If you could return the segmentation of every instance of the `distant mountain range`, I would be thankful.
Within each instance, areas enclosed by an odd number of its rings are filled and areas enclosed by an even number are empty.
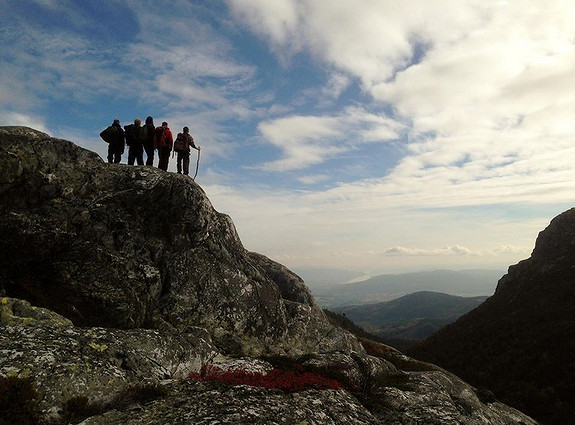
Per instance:
[[[352,281],[363,281],[371,276],[363,277],[365,273],[344,269],[325,267],[292,267],[291,270],[300,276],[305,282],[307,286],[311,289],[342,284],[346,284]]]
[[[351,274],[343,275],[340,270],[334,277],[334,284],[327,283],[327,279],[319,280],[320,273],[310,273],[304,269],[295,271],[302,277],[312,292],[316,300],[323,308],[332,309],[345,306],[377,303],[390,301],[412,293],[423,291],[429,291],[464,297],[489,296],[494,293],[498,280],[506,273],[501,270],[470,270],[458,271],[440,270],[401,274],[385,274],[373,277],[360,282],[344,284],[341,280]]]
[[[387,340],[401,339],[406,340],[423,340],[444,326],[454,321],[478,306],[488,298],[486,296],[470,297],[463,297],[428,291],[423,291],[407,295],[397,299],[387,302],[334,308],[334,312],[342,314],[359,326],[367,331]]]

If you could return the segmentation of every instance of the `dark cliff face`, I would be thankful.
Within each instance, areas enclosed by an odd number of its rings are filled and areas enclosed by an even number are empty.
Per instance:
[[[575,351],[575,209],[571,209],[554,218],[548,227],[539,234],[531,257],[509,268],[509,272],[500,280],[495,294],[479,307],[429,338],[422,346],[410,352],[413,356],[433,362],[454,372],[475,385],[487,387],[494,391],[502,400],[527,412],[547,423],[566,423],[565,418],[571,418],[575,405],[572,387],[575,377],[575,363],[572,356]]]
[[[573,270],[575,266],[575,209],[571,209],[554,218],[546,229],[539,233],[534,249],[530,258],[510,267],[507,275],[502,278],[497,287],[496,294],[506,294],[510,301],[519,298],[525,298],[529,292],[542,291],[545,298],[565,290],[569,291],[570,287],[575,285]]]
[[[313,326],[308,331],[318,334],[331,332],[331,328],[300,278],[266,257],[245,250],[229,217],[214,210],[203,190],[188,177],[164,172],[155,168],[105,164],[97,155],[66,141],[51,139],[48,135],[26,128],[2,128],[0,132],[0,160],[3,165],[0,174],[0,215],[0,285],[6,295],[26,299],[37,305],[49,308],[71,319],[76,325],[124,328],[149,328],[200,326],[208,328],[217,342],[228,349],[240,352],[261,351],[270,346],[298,347],[302,329],[291,326],[295,317],[302,314],[314,317]],[[301,304],[302,308],[294,309],[290,302]]]

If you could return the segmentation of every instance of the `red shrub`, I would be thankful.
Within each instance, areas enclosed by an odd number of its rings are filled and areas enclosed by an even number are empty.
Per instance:
[[[198,374],[194,372],[190,373],[189,378],[197,380],[210,381],[215,381],[231,385],[245,385],[257,387],[272,388],[279,389],[288,392],[297,392],[312,389],[340,389],[341,385],[337,380],[325,377],[316,373],[303,370],[301,366],[295,367],[291,370],[275,369],[266,374],[248,371],[244,369],[230,370],[223,370],[215,366],[209,365],[205,365]]]

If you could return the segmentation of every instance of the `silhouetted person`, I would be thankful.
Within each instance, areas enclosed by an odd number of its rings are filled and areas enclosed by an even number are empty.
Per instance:
[[[141,119],[135,119],[133,124],[128,125],[124,127],[125,131],[126,144],[129,146],[128,159],[128,165],[134,165],[136,160],[138,165],[144,165],[143,157],[144,147],[144,143],[147,138],[147,128],[141,126]]]
[[[183,165],[183,175],[189,175],[190,152],[190,148],[193,148],[199,151],[200,147],[195,145],[193,138],[189,133],[189,129],[187,126],[183,128],[183,132],[178,134],[176,139],[174,143],[174,150],[177,154],[177,172],[182,174],[182,163]]]
[[[125,142],[124,131],[121,126],[119,119],[115,119],[110,127],[113,131],[104,130],[108,133],[104,140],[108,143],[108,154],[107,158],[109,163],[120,163],[122,154],[124,153],[125,146]]]
[[[145,123],[144,128],[146,128],[146,140],[144,143],[144,149],[146,153],[147,158],[146,159],[146,165],[153,166],[154,158],[154,146],[155,128],[152,116],[147,116]]]
[[[173,136],[171,131],[168,126],[168,122],[163,122],[161,127],[157,127],[155,131],[154,146],[158,151],[159,161],[158,168],[167,172],[170,153],[172,149],[173,141]]]

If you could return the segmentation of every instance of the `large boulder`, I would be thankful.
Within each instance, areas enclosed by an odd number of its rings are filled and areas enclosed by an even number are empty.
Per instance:
[[[355,341],[332,327],[301,280],[282,266],[263,256],[249,252],[243,247],[230,217],[215,211],[203,190],[189,177],[165,172],[155,168],[105,164],[98,156],[67,141],[55,139],[34,130],[20,127],[0,127],[0,195],[2,199],[0,206],[0,289],[10,296],[26,299],[41,307],[46,307],[70,319],[75,325],[113,327],[126,329],[201,326],[209,330],[216,343],[225,350],[246,354],[270,351],[294,351],[359,347]],[[315,335],[313,347],[304,335],[309,332]]]
[[[24,301],[4,297],[0,299],[2,311],[10,310],[10,320],[0,325],[0,376],[24,378],[30,377],[34,379],[41,410],[56,414],[64,402],[74,397],[84,396],[91,400],[103,399],[131,385],[144,381],[160,381],[165,379],[186,378],[191,371],[197,371],[219,353],[205,329],[189,327],[185,332],[173,333],[147,329],[135,329],[125,330],[94,327],[86,328],[73,326],[70,322],[51,311],[37,308]]]

